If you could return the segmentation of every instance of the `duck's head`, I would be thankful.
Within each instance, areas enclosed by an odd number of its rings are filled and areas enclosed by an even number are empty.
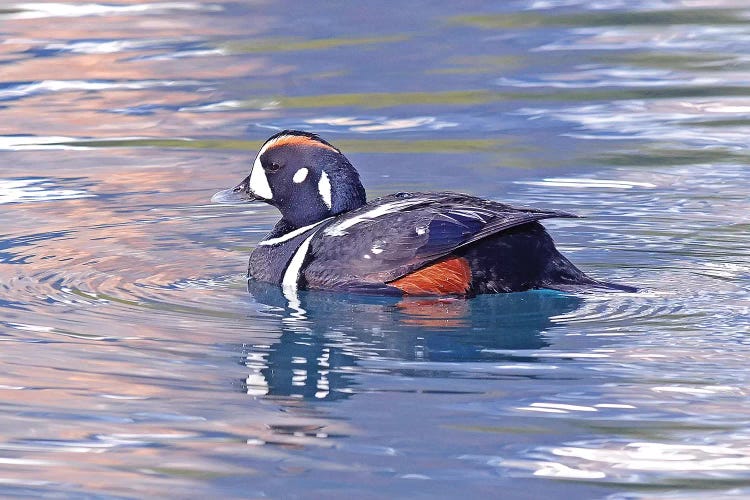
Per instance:
[[[216,193],[212,198],[213,203],[230,203],[263,201],[278,208],[286,222],[295,227],[302,227],[332,216],[360,207],[366,203],[365,191],[360,181],[358,173],[339,149],[312,133],[292,130],[285,130],[270,137],[261,147],[256,157],[250,174],[236,187]]]

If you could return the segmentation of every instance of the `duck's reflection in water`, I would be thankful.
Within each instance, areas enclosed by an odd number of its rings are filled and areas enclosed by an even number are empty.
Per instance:
[[[248,290],[257,302],[268,306],[268,313],[280,315],[281,335],[272,345],[258,344],[246,345],[245,358],[250,371],[246,383],[247,393],[258,396],[272,396],[322,400],[334,400],[348,397],[354,392],[356,368],[359,362],[383,359],[411,362],[464,362],[501,361],[511,358],[518,361],[523,352],[549,346],[543,333],[554,325],[553,317],[574,311],[582,304],[582,298],[556,292],[542,291],[480,296],[469,300],[454,298],[406,298],[340,294],[312,291],[300,292],[291,298],[276,286],[249,281]]]

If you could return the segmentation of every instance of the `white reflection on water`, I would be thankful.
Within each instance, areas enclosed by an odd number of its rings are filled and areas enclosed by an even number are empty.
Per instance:
[[[228,101],[214,102],[212,103],[194,106],[184,106],[179,108],[179,111],[196,112],[204,112],[227,111],[233,110],[242,106],[243,102],[236,100],[226,100]],[[261,108],[270,103],[267,102],[264,104],[259,103],[258,107]]]
[[[750,448],[743,446],[692,444],[674,444],[655,442],[610,443],[598,440],[589,442],[576,442],[567,446],[551,447],[540,447],[526,453],[529,459],[494,456],[478,456],[466,455],[458,458],[465,460],[480,462],[517,474],[526,474],[572,480],[581,479],[635,483],[656,483],[682,479],[708,480],[726,477],[727,472],[747,472],[750,465]]]
[[[580,411],[587,412],[594,412],[598,411],[595,407],[587,406],[575,405],[556,403],[535,402],[526,407],[517,408],[523,410],[532,410],[530,411],[539,410],[543,411],[552,410],[564,413]]]
[[[696,74],[670,69],[653,69],[647,68],[602,66],[593,68],[577,68],[573,72],[547,74],[537,78],[525,80],[514,78],[500,78],[495,82],[499,85],[521,88],[537,88],[541,87],[563,89],[585,89],[611,87],[623,88],[706,87],[718,87],[736,85],[740,86],[749,79],[748,71],[718,71],[714,73],[704,71]]]
[[[325,125],[346,128],[354,132],[376,132],[417,129],[439,130],[445,128],[458,127],[458,123],[443,121],[431,116],[420,116],[405,118],[390,118],[382,116],[378,117],[319,117],[306,120],[306,123],[310,125]]]
[[[744,8],[748,6],[745,0],[628,0],[531,0],[527,9],[532,10],[544,10],[565,7],[574,7],[587,10],[603,10],[626,9],[630,11],[639,11],[673,9],[679,8],[696,9],[708,8],[715,9]]]
[[[127,90],[139,90],[151,88],[172,87],[202,85],[201,81],[187,80],[182,81],[160,80],[126,81],[103,81],[81,80],[45,80],[35,82],[12,85],[0,90],[0,100],[7,99],[14,99],[47,92],[84,91]]]
[[[573,72],[544,75],[540,78],[532,80],[526,80],[507,78],[501,78],[496,81],[497,85],[524,88],[563,88],[567,89],[613,87],[623,88],[640,87],[656,87],[723,86],[735,84],[740,85],[748,80],[748,73],[739,71],[733,72],[722,72],[720,76],[693,75],[672,70],[648,69],[629,67],[599,67],[601,68],[585,69],[579,68]]]
[[[54,149],[70,149],[73,147],[62,143],[67,143],[75,140],[71,137],[57,136],[50,136],[46,137],[34,136],[0,136],[0,150],[31,150]]]
[[[73,3],[47,2],[30,2],[26,3],[17,3],[9,5],[9,9],[17,9],[21,12],[4,13],[0,15],[0,19],[16,20],[45,18],[50,17],[72,17],[120,15],[157,14],[172,11],[209,11],[216,12],[222,10],[221,6],[213,4],[204,4],[197,2],[163,2],[129,5],[120,5],[89,3],[77,4]]]
[[[516,181],[513,183],[520,184],[556,187],[585,188],[590,188],[599,189],[603,188],[626,189],[631,189],[635,187],[655,188],[657,186],[651,183],[605,179],[568,178],[554,177],[556,178],[546,178],[541,181]]]
[[[44,178],[34,178],[32,179],[0,179],[0,204],[16,203],[21,202],[31,202],[72,199],[91,197],[96,196],[82,190],[68,189],[64,189],[57,186],[52,180]]]
[[[593,104],[554,109],[544,108],[523,108],[517,112],[533,119],[553,119],[576,124],[580,129],[567,133],[571,137],[586,139],[607,139],[614,140],[643,138],[663,141],[672,140],[701,144],[727,145],[746,149],[748,132],[750,128],[750,98],[742,97],[732,98],[721,98],[641,100],[627,100],[615,101],[604,104]],[[724,120],[736,120],[736,125],[729,127],[712,126],[712,122],[720,122]],[[744,125],[741,120],[748,120]]]
[[[287,128],[309,130],[315,131],[316,133],[349,131],[361,133],[382,132],[394,132],[416,130],[438,130],[459,127],[461,123],[445,120],[441,120],[432,116],[395,117],[381,116],[320,116],[306,119],[298,122],[264,124],[260,123],[256,126],[273,130],[279,130]]]
[[[100,41],[79,41],[47,43],[41,47],[44,51],[67,52],[77,54],[108,54],[147,49],[152,49],[164,46],[165,40],[104,40]],[[27,43],[31,44],[40,42],[32,40],[9,40],[4,43]]]
[[[220,48],[208,48],[204,49],[186,50],[175,51],[170,53],[151,56],[143,56],[134,58],[134,60],[147,61],[166,61],[189,58],[206,57],[225,56],[230,54],[227,50]]]
[[[680,393],[695,396],[704,396],[720,394],[733,393],[738,395],[742,395],[743,391],[737,387],[713,385],[713,386],[692,387],[686,386],[662,386],[652,387],[651,390],[658,393],[667,392],[676,393]]]
[[[736,49],[738,44],[750,44],[750,28],[739,26],[691,26],[691,30],[685,30],[683,26],[663,26],[640,26],[572,29],[567,31],[567,35],[549,43],[541,45],[533,50],[538,51],[603,50],[630,50],[639,49],[652,50],[656,49],[671,50],[675,49],[708,51],[709,50],[724,51]],[[747,60],[746,56],[733,54],[729,57],[733,60]]]
[[[600,445],[594,448],[582,442],[580,446],[555,447],[548,451],[553,455],[576,460],[579,467],[594,467],[606,464],[610,471],[622,470],[641,471],[686,472],[711,474],[718,471],[747,471],[750,464],[750,447],[740,447],[690,444],[672,444],[653,442],[633,442],[618,446],[608,446],[604,443],[596,443]]]

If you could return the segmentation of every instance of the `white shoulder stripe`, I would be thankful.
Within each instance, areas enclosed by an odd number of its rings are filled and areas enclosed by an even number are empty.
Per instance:
[[[333,217],[329,217],[313,224],[306,226],[301,227],[275,238],[266,239],[258,243],[259,246],[270,246],[279,244],[290,240],[331,219]]]

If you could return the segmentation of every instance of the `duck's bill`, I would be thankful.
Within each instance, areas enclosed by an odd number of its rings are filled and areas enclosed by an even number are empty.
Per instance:
[[[248,186],[249,178],[246,179],[236,187],[220,191],[213,195],[210,201],[214,203],[228,204],[245,203],[253,201],[257,199],[250,191]]]

